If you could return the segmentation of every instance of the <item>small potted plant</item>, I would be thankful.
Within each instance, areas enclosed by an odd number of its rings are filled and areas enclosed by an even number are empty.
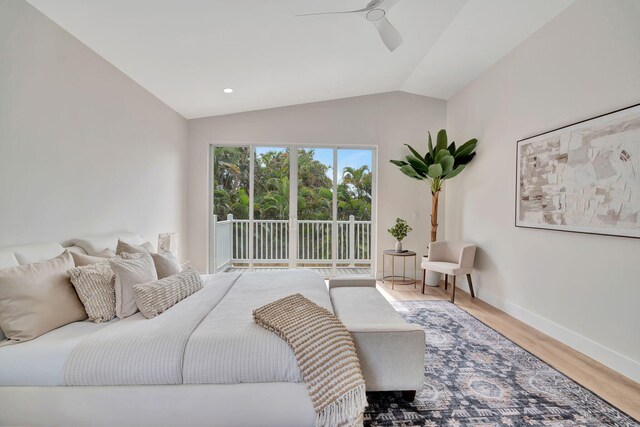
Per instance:
[[[387,230],[397,241],[395,245],[395,252],[402,252],[402,240],[406,237],[408,233],[412,231],[412,228],[408,225],[406,220],[397,217],[395,225],[391,228]]]

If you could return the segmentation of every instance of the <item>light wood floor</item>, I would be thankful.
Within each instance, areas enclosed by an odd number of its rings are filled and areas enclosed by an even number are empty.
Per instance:
[[[488,304],[478,299],[472,299],[468,293],[457,289],[455,302],[458,306],[569,377],[636,419],[640,421],[640,385],[592,359],[580,353]],[[439,287],[426,287],[425,294],[422,294],[420,285],[414,290],[413,286],[395,286],[395,290],[391,290],[391,284],[378,281],[377,289],[390,301],[428,300],[450,299],[451,286],[446,292],[442,282]]]

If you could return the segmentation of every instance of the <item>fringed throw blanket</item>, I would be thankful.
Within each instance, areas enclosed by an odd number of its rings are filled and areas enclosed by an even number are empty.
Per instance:
[[[306,385],[316,412],[316,425],[325,427],[362,425],[362,413],[366,405],[365,384],[353,341],[350,334],[343,324],[332,313],[309,300],[300,294],[295,294],[275,301],[253,311],[254,321],[259,325],[275,333],[287,342],[295,354],[302,378]]]

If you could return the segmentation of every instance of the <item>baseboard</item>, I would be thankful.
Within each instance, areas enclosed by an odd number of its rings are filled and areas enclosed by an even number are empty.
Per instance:
[[[485,302],[503,311],[517,319],[537,329],[555,339],[584,354],[627,377],[636,382],[640,383],[640,362],[631,359],[565,327],[506,300],[490,293],[476,290],[476,296]],[[461,289],[468,290],[466,284],[460,285]]]
[[[602,345],[559,324],[495,295],[476,288],[476,297],[536,329],[614,370],[636,382],[640,383],[640,362],[634,360]],[[458,284],[458,288],[467,292],[469,291],[466,281],[462,280]],[[382,272],[378,271],[376,275],[376,280],[382,280]],[[415,272],[421,281],[421,269]]]

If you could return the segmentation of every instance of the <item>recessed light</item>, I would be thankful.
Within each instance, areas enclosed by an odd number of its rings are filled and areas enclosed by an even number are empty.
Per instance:
[[[233,92],[235,90],[232,88],[226,88],[222,90],[224,91],[223,92],[227,94],[229,94]]]

